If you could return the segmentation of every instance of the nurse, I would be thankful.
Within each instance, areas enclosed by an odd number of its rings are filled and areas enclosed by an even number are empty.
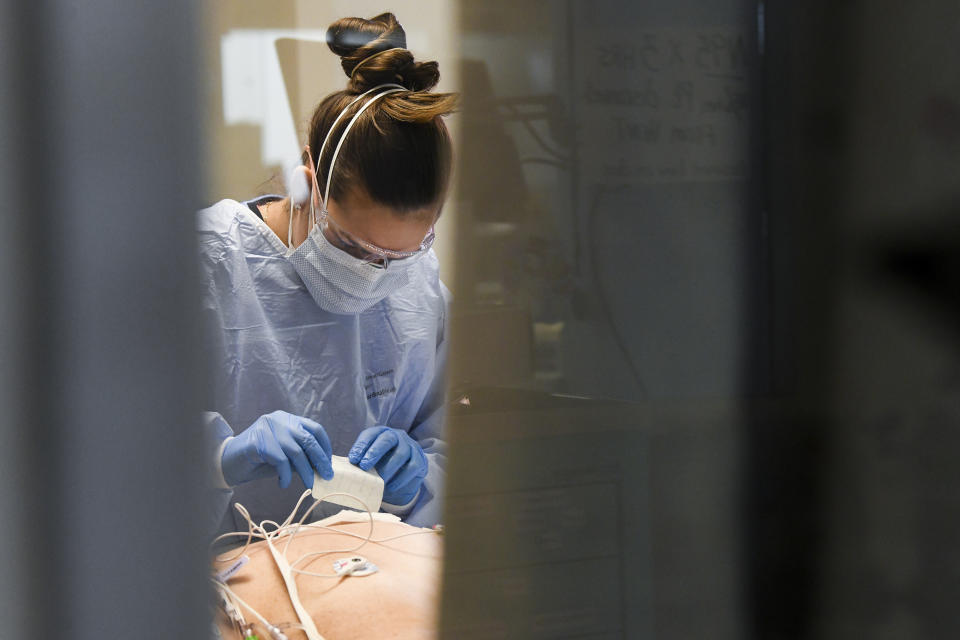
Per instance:
[[[283,520],[316,473],[332,478],[331,455],[342,455],[365,470],[375,468],[386,482],[382,509],[423,527],[438,522],[445,461],[441,411],[448,335],[447,302],[449,293],[439,279],[437,258],[430,247],[450,176],[452,144],[442,117],[455,109],[456,95],[430,92],[439,79],[437,62],[417,62],[406,46],[404,30],[391,13],[369,19],[345,18],[329,26],[327,41],[349,79],[345,89],[325,97],[312,115],[302,165],[294,172],[290,197],[268,196],[245,202],[225,200],[199,213],[204,319],[208,327],[215,383],[206,423],[214,437],[214,475],[224,497],[243,503],[255,520]],[[219,529],[246,529],[230,509]]]

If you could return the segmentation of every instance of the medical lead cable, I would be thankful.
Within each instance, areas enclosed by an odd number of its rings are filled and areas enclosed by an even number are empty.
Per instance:
[[[326,494],[312,504],[295,523],[294,518],[304,501],[312,492],[308,490],[302,494],[291,512],[281,524],[268,519],[256,524],[243,504],[235,503],[234,507],[248,523],[247,532],[233,532],[220,535],[212,541],[211,546],[229,537],[244,536],[248,539],[238,552],[226,558],[216,558],[215,562],[232,562],[243,556],[255,537],[265,541],[283,578],[292,604],[300,621],[301,625],[291,625],[307,633],[308,640],[324,640],[315,626],[312,619],[301,603],[295,580],[295,573],[314,577],[344,579],[342,574],[322,574],[295,568],[305,560],[337,553],[353,553],[369,543],[380,544],[408,536],[435,533],[433,529],[425,529],[374,540],[374,514],[360,499],[350,493],[334,492]],[[324,499],[333,496],[351,497],[361,505],[369,520],[369,528],[366,535],[340,530],[326,525],[306,524],[306,520]],[[306,528],[314,532],[319,529],[359,539],[359,544],[349,548],[306,553],[291,563],[287,558],[287,553],[294,538]],[[274,640],[286,640],[279,625],[273,625],[247,603],[237,596],[223,581],[212,578],[213,582],[226,594],[257,617],[265,626]],[[287,538],[282,550],[278,550],[273,543],[283,536]]]
[[[292,568],[286,556],[290,543],[314,509],[320,504],[320,500],[315,501],[302,516],[292,531],[287,530],[297,510],[309,493],[307,490],[301,497],[294,509],[282,525],[277,525],[272,534],[267,532],[262,522],[259,530],[265,535],[266,544],[285,583],[291,603],[309,640],[324,640],[323,636],[318,631],[312,618],[306,610],[301,601]],[[274,545],[274,540],[281,535],[287,535],[287,541],[281,554]],[[366,509],[370,522],[370,537],[373,530],[373,515],[370,510]],[[345,495],[351,497],[349,494],[331,493],[324,497],[335,495]],[[357,499],[358,503],[364,507],[363,502]]]
[[[260,622],[269,627],[273,625],[249,604],[241,598],[224,583],[213,579],[211,580],[214,584],[234,601],[238,603],[257,618]],[[245,619],[241,623],[246,624]]]
[[[289,640],[287,636],[282,632],[284,628],[291,629],[304,630],[301,625],[290,623],[280,623],[275,625],[270,622],[248,603],[239,596],[224,583],[213,579],[214,583],[221,592],[222,595],[227,602],[233,601],[232,607],[238,604],[246,609],[256,617],[266,628],[274,640]],[[232,621],[237,624],[239,632],[243,634],[242,629],[250,627],[244,618],[241,613],[237,610],[240,619],[238,620],[230,616]]]
[[[312,506],[296,524],[291,523],[292,517],[311,491],[304,491],[289,517],[280,525],[268,520],[262,522],[259,528],[253,523],[252,518],[242,504],[235,504],[235,507],[247,521],[250,528],[247,532],[231,532],[220,535],[212,541],[211,548],[226,538],[247,536],[246,542],[237,552],[228,557],[214,559],[219,563],[231,562],[242,556],[255,538],[262,540],[267,536],[256,531],[267,525],[272,525],[278,530],[272,534],[278,537],[284,535],[295,535],[303,527],[309,529],[311,533],[318,533],[318,529],[345,536],[361,539],[361,543],[355,547],[350,548],[308,553],[294,561],[291,566],[295,567],[308,557],[327,555],[335,553],[353,553],[369,543],[381,545],[399,539],[412,536],[437,533],[437,529],[421,529],[382,538],[372,538],[372,512],[368,509],[363,509],[371,519],[371,530],[365,535],[355,533],[316,523],[305,524],[305,519],[313,509]],[[330,574],[318,574],[295,569],[295,572],[316,577],[335,578],[341,576]],[[356,496],[345,493],[331,495],[342,495],[356,499]],[[291,540],[292,536],[283,550],[285,554]]]
[[[270,634],[273,640],[289,640],[282,630],[280,625],[275,625],[270,622],[245,601],[234,592],[224,583],[214,580],[218,588],[231,599],[238,603],[249,611],[260,620]],[[287,623],[280,623],[289,628],[303,629],[298,625],[294,625]],[[248,626],[244,619],[243,624],[244,627]]]
[[[284,581],[290,600],[299,619],[303,630],[309,640],[324,640],[300,599],[292,568],[285,555],[290,543],[314,509],[320,504],[320,499],[314,502],[295,525],[291,523],[301,504],[310,493],[309,489],[303,493],[289,516],[281,524],[266,520],[256,526],[246,508],[238,502],[235,507],[248,523],[248,531],[238,535],[246,535],[248,540],[240,552],[229,558],[218,560],[224,562],[241,557],[254,537],[263,538]],[[266,626],[277,640],[282,640],[282,632],[237,596],[236,601],[241,603],[257,616]],[[373,513],[357,498],[349,494],[333,493],[323,497],[342,495],[356,499],[359,504],[364,507],[370,520],[369,540],[373,532]],[[289,537],[281,555],[274,545],[274,540],[285,535]],[[224,584],[216,580],[232,597],[236,595]],[[233,534],[224,534],[214,539],[213,544]],[[267,530],[268,525],[272,526],[272,531]],[[330,551],[329,553],[337,553],[341,551]],[[319,576],[323,577],[341,577],[339,576]]]

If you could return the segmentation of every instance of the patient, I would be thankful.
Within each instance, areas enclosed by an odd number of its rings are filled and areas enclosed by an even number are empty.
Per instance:
[[[301,602],[325,640],[397,637],[408,639],[435,638],[442,545],[441,536],[435,531],[413,527],[388,514],[374,514],[372,541],[360,546],[370,533],[370,519],[367,513],[344,511],[327,519],[300,527],[286,553],[287,561],[297,569],[320,574],[335,575],[334,561],[361,556],[379,569],[367,576],[322,577],[294,574]],[[233,592],[291,640],[306,638],[282,577],[266,542],[260,541],[250,545],[244,553],[250,561],[228,579],[227,585]],[[215,621],[224,640],[246,637],[237,626],[220,609]],[[257,637],[264,640],[272,637],[258,617],[243,606],[238,606],[248,625],[252,624]],[[283,536],[273,539],[274,548],[282,554],[288,538]],[[296,562],[304,553],[338,551]],[[230,566],[230,562],[215,562],[214,569],[219,572]],[[236,550],[219,555],[218,560],[238,554]]]

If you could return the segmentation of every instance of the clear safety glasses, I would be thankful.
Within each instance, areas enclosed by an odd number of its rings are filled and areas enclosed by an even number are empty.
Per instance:
[[[426,253],[433,245],[435,238],[434,226],[431,226],[418,248],[412,251],[398,251],[383,248],[357,237],[341,227],[329,214],[326,210],[321,210],[317,223],[320,225],[325,238],[336,248],[369,264],[386,268],[389,263],[416,258]]]

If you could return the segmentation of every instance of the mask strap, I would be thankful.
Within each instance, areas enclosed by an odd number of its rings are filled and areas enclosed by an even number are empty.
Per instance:
[[[293,199],[291,196],[290,203],[290,209],[288,229],[288,241],[287,246],[292,249],[292,239],[293,219],[294,207],[293,203]],[[312,200],[312,193],[311,198]]]
[[[319,176],[321,160],[326,147],[335,128],[338,123],[354,104],[369,94],[380,89],[387,88],[395,88],[395,90],[407,90],[402,85],[391,83],[386,83],[371,88],[355,97],[338,115],[330,127],[326,135],[318,153],[315,169],[315,175]],[[327,186],[327,193],[329,193],[329,177],[332,173],[328,173]],[[315,215],[313,211],[313,200],[311,196],[311,214]],[[326,195],[321,202],[326,209]],[[341,137],[341,142],[346,133],[346,130]],[[370,101],[376,100],[376,97]],[[332,168],[333,162],[330,163]]]
[[[371,88],[358,95],[345,106],[343,110],[339,113],[330,127],[321,145],[317,158],[314,175],[319,175],[321,159],[326,146],[337,124],[354,104],[369,94],[379,89],[387,87],[395,88],[391,91],[408,90],[401,85],[392,83],[385,83]],[[311,183],[310,188],[311,194],[309,199],[310,203],[310,220],[311,228],[316,224],[317,220],[312,194],[313,185]],[[290,212],[288,230],[288,246],[292,246],[292,236],[293,202],[291,198]],[[326,196],[325,195],[322,202],[325,211],[326,207]],[[329,175],[328,173],[327,186],[327,193],[329,193]],[[381,96],[377,95],[370,102]],[[346,133],[346,130],[341,138],[341,142]],[[360,111],[367,106],[365,105]]]
[[[409,90],[399,85],[379,85],[376,89],[386,86],[391,87],[375,95],[366,102],[356,113],[347,125],[339,140],[332,156],[326,179],[326,187],[324,196],[321,202],[323,208],[323,212],[327,212],[327,206],[331,185],[331,180],[336,160],[340,150],[350,130],[356,122],[361,114],[377,100],[382,97],[391,93]],[[318,155],[318,161],[317,165],[319,171],[319,164],[321,155]],[[332,125],[328,136],[333,129]]]

